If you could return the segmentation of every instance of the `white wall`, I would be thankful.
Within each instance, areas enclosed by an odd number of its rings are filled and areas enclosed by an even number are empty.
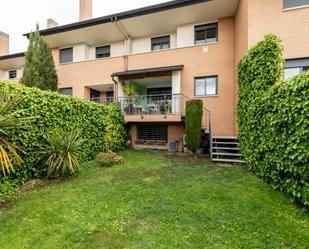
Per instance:
[[[139,53],[151,52],[151,39],[157,37],[170,35],[170,48],[176,48],[177,46],[177,37],[176,33],[172,33],[174,34],[163,34],[147,37],[133,39],[132,44],[132,54]]]
[[[111,46],[111,57],[121,56],[124,55],[125,50],[124,41],[119,41],[121,42],[112,43]]]
[[[172,72],[172,92],[173,96],[172,105],[172,113],[179,113],[180,111],[180,94],[178,97],[178,93],[179,95],[181,91],[181,71],[179,70]]]
[[[0,80],[9,80],[13,81],[17,79],[20,79],[22,77],[23,71],[23,67],[21,68],[13,68],[9,70],[0,70]],[[14,79],[9,79],[9,71],[13,71],[11,70],[16,70],[17,72],[17,77]]]
[[[0,80],[4,80],[5,78],[5,72],[2,70],[0,70]]]
[[[125,47],[124,46],[124,41],[118,41],[120,42],[116,42],[109,44],[99,44],[95,46],[91,46],[89,49],[89,59],[91,60],[95,60],[96,58],[96,47],[105,46],[110,45],[111,47],[111,57],[123,56],[124,54]]]
[[[89,59],[89,49],[88,45],[84,44],[78,44],[73,47],[73,62],[77,62],[84,61]]]
[[[144,37],[142,38],[137,38],[132,40],[132,52],[133,54],[138,53],[143,53],[151,51],[151,37]]]
[[[196,26],[191,24],[189,25],[181,26],[177,27],[177,47],[182,47],[193,46],[194,44],[194,35],[195,37],[194,30],[194,26]]]

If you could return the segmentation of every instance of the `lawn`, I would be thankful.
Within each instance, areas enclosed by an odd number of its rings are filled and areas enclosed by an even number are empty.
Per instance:
[[[7,208],[0,210],[0,221],[1,227],[0,248],[62,249],[119,248],[145,249],[152,248],[219,248],[283,248],[309,248],[309,216],[300,208],[291,203],[284,195],[271,188],[241,166],[228,167],[223,165],[215,165],[207,158],[193,161],[183,157],[169,156],[162,153],[129,150],[122,153],[125,159],[125,164],[106,169],[97,167],[94,162],[86,163],[78,175],[61,183],[41,187],[17,196]]]

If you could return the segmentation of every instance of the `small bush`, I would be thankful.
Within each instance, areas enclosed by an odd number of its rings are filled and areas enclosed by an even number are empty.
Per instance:
[[[98,165],[98,166],[103,167],[109,167],[115,165],[120,164],[124,162],[123,157],[113,152],[107,152],[105,153],[99,153],[96,157],[96,161]]]
[[[6,177],[2,177],[4,178],[0,179],[0,204],[4,202],[7,198],[13,194],[21,183],[20,183],[15,180],[10,179]]]
[[[40,147],[39,153],[40,153],[40,161],[48,166],[47,177],[50,177],[55,174],[58,178],[62,176],[72,175],[78,170],[80,163],[77,157],[77,153],[79,149],[85,141],[82,137],[81,131],[74,129],[70,131],[57,131],[52,134],[45,139]]]
[[[202,120],[203,110],[203,102],[200,100],[191,100],[186,103],[186,118],[185,123],[186,131],[185,129],[186,137],[186,146],[189,150],[195,154],[200,147],[201,141]]]

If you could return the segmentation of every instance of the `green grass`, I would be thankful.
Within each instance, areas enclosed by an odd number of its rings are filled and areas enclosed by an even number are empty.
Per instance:
[[[192,162],[185,159],[153,152],[137,151],[128,151],[122,153],[127,163],[107,169],[99,168],[91,161],[77,176],[60,184],[45,186],[17,196],[6,210],[0,211],[0,222],[1,226],[0,249],[10,248],[15,249],[27,248],[36,249],[53,248],[74,249],[109,248],[113,249],[122,248],[142,249],[155,248],[216,248],[220,249],[229,248],[309,248],[309,217],[304,211],[293,204],[282,194],[272,189],[242,167],[227,167],[213,164],[207,158]]]

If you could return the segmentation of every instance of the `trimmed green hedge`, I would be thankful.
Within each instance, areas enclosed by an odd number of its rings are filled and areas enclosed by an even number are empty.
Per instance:
[[[267,35],[264,40],[260,42],[248,52],[246,56],[242,59],[238,67],[238,81],[240,85],[238,111],[239,135],[241,151],[247,162],[249,169],[264,179],[276,189],[278,189],[293,197],[297,202],[301,203],[305,206],[309,207],[309,72],[285,81],[280,80],[282,73],[283,64],[282,55],[283,50],[280,39],[273,35]]]
[[[37,161],[36,149],[41,142],[43,137],[58,129],[68,130],[73,129],[81,129],[86,140],[79,152],[78,156],[81,161],[92,160],[99,152],[111,150],[116,151],[123,150],[126,143],[126,134],[124,126],[125,124],[123,115],[117,105],[104,106],[100,104],[68,96],[63,96],[57,93],[46,91],[42,91],[36,88],[31,88],[3,81],[0,81],[0,91],[4,91],[14,95],[20,96],[20,102],[16,110],[19,115],[27,117],[36,117],[30,128],[21,132],[17,131],[13,133],[13,141],[21,146],[27,153],[22,156],[25,163],[22,167],[15,166],[16,173],[9,176],[12,179],[17,179],[20,181],[25,181],[29,179],[44,176],[47,170],[46,166],[41,165],[37,165]]]
[[[203,109],[203,104],[202,100],[198,100],[197,99],[193,100],[187,101],[186,106],[186,113],[185,124],[186,142],[186,146],[191,152],[196,153],[196,151],[200,148],[201,140],[202,123]]]

